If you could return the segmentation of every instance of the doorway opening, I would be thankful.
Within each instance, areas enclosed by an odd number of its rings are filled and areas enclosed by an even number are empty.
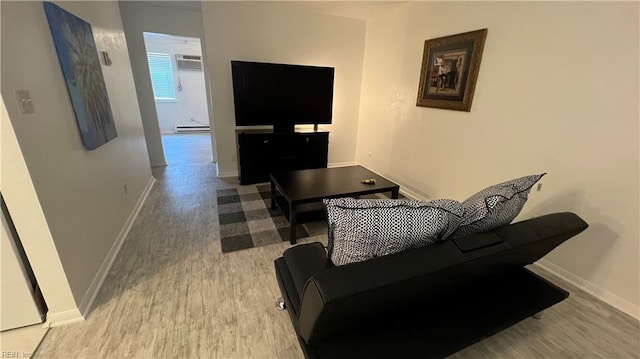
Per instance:
[[[166,160],[169,165],[176,164],[189,164],[206,162],[211,163],[213,158],[212,153],[212,143],[214,139],[209,116],[201,41],[199,38],[144,32],[144,40],[153,91],[158,122],[162,138]]]

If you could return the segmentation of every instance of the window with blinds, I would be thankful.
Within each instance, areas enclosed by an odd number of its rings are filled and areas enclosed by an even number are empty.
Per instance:
[[[150,72],[152,84],[155,100],[162,101],[175,101],[176,98],[171,60],[169,54],[151,53],[147,53],[148,64]]]

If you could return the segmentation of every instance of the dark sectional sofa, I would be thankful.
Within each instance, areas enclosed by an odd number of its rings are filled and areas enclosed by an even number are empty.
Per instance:
[[[567,292],[524,268],[542,257],[559,245],[587,228],[587,223],[573,213],[555,213],[504,226],[493,230],[369,260],[334,267],[321,243],[304,244],[287,249],[281,258],[275,260],[276,277],[294,329],[306,358],[442,358],[496,333],[567,298]]]

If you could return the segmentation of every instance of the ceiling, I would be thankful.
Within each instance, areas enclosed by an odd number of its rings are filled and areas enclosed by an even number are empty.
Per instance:
[[[287,1],[281,2],[293,7],[297,7],[307,11],[332,15],[366,20],[371,17],[408,3],[410,1]]]
[[[201,11],[201,1],[141,1],[142,3],[155,6],[160,6],[174,8],[199,12]]]
[[[305,11],[359,19],[367,19],[381,13],[408,3],[410,1],[314,1],[301,0],[297,1],[280,1],[274,2],[290,8],[294,8]],[[144,3],[151,5],[168,7],[201,12],[201,1],[144,1]],[[212,0],[203,0],[206,1],[214,1]]]

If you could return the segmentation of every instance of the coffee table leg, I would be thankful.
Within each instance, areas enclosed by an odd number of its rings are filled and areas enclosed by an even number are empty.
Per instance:
[[[276,209],[276,205],[275,196],[276,196],[275,189],[275,184],[273,180],[272,179],[270,183],[271,185],[271,209],[274,210]]]
[[[391,198],[394,199],[398,199],[399,195],[399,189],[396,189],[392,190],[391,194]]]
[[[289,236],[290,244],[296,244],[296,238],[297,216],[297,210],[295,205],[291,204],[289,206],[289,217],[290,231]]]

